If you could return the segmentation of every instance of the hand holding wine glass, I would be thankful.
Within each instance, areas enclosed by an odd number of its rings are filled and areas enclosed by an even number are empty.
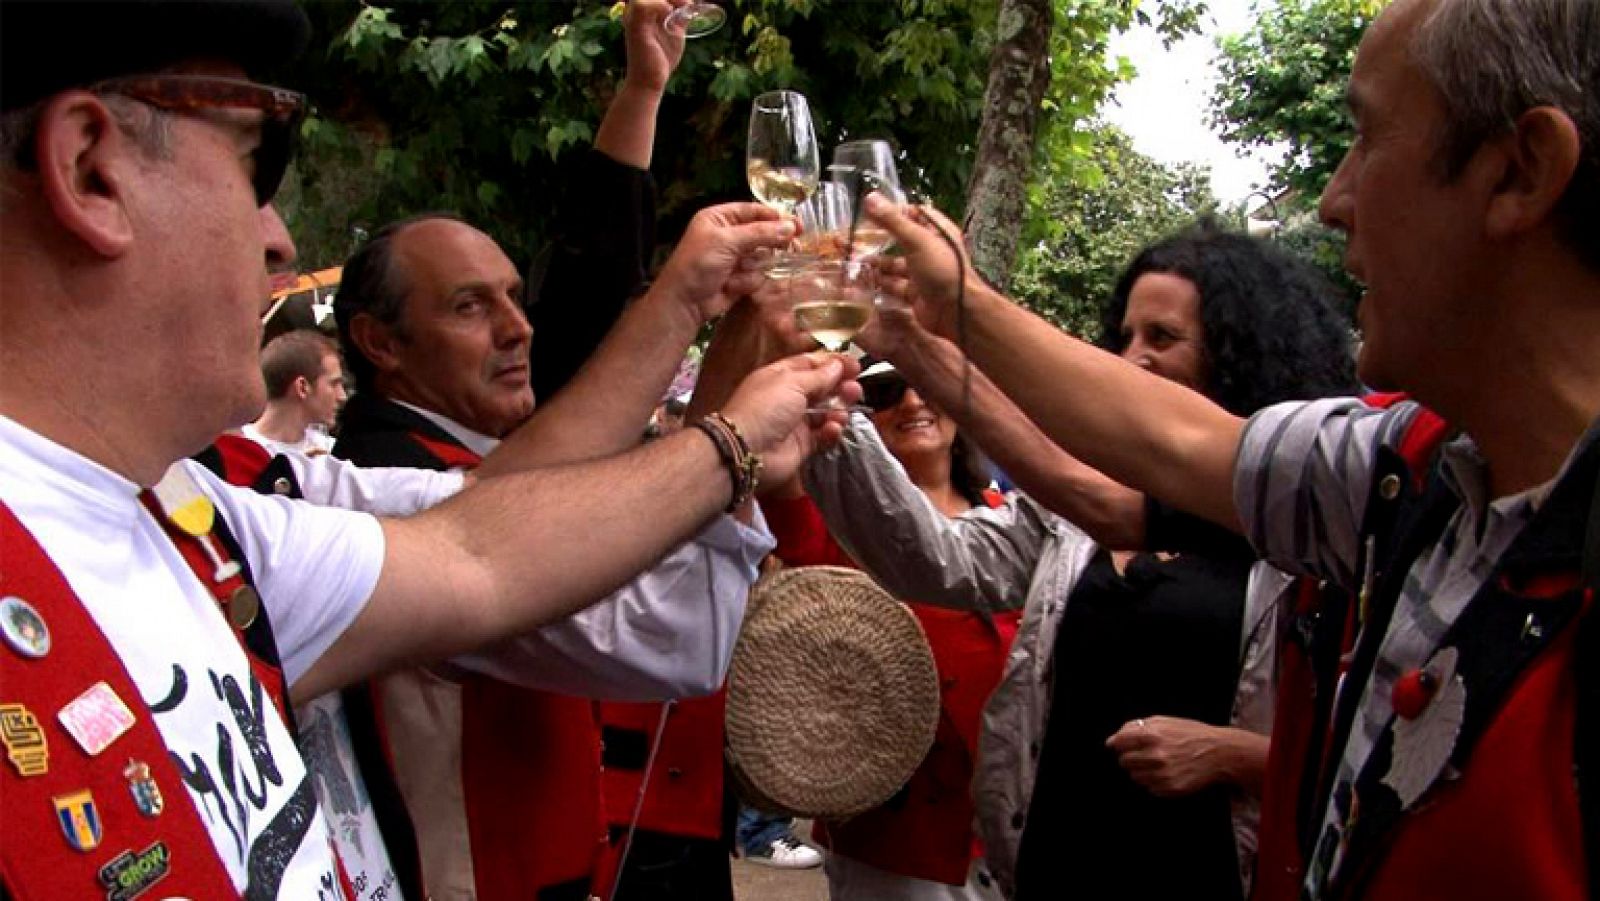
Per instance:
[[[657,95],[664,91],[669,80],[683,56],[685,35],[680,31],[666,26],[673,16],[681,13],[682,7],[675,9],[669,0],[629,0],[623,15],[623,24],[626,55],[625,85],[645,90]]]
[[[671,291],[704,322],[726,311],[736,299],[756,289],[765,278],[746,263],[753,254],[789,245],[796,232],[795,222],[757,204],[745,202],[724,204],[706,208],[696,214],[656,280],[655,289]]]

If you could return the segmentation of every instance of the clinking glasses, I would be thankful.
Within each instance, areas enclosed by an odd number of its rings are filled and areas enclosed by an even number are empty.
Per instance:
[[[239,79],[197,75],[164,74],[122,77],[101,82],[89,89],[96,92],[119,94],[168,112],[193,114],[212,109],[234,109],[257,110],[263,114],[259,144],[252,153],[254,164],[252,183],[258,204],[264,207],[276,193],[295,150],[300,123],[306,114],[306,97],[301,93]]]

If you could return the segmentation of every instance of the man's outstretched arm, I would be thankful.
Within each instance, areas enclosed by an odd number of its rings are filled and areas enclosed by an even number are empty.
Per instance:
[[[954,343],[925,331],[907,311],[887,310],[859,339],[864,347],[894,359],[896,367],[919,393],[957,423],[963,434],[975,442],[1021,490],[1044,507],[1074,523],[1102,545],[1119,549],[1143,547],[1145,532],[1145,495],[1119,484],[1066,452],[1045,434],[975,365],[971,365]]]
[[[1232,492],[1233,473],[1244,422],[1200,395],[1069,336],[987,286],[968,266],[961,266],[933,223],[958,242],[962,239],[954,225],[935,211],[908,213],[873,194],[868,211],[894,235],[904,252],[904,277],[891,272],[884,277],[886,291],[903,293],[914,305],[918,318],[934,333],[961,342],[961,348],[1055,443],[1112,479],[1235,530],[1240,528]],[[958,285],[964,289],[963,304],[957,309]]]
[[[700,429],[689,430],[616,457],[483,480],[453,499],[411,519],[382,523],[386,543],[382,571],[369,602],[347,630],[295,685],[296,696],[310,697],[397,666],[453,656],[534,629],[599,600],[690,536],[729,503],[731,478],[717,449]],[[804,426],[805,407],[839,389],[840,379],[854,376],[854,364],[827,355],[789,358],[752,374],[723,410],[764,460],[770,478],[787,478],[816,441],[836,440],[841,425],[834,419],[814,432]]]

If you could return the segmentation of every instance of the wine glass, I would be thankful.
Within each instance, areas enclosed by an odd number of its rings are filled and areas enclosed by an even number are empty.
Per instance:
[[[876,191],[897,204],[904,204],[906,197],[901,185],[891,145],[886,140],[869,139],[846,142],[836,146],[829,169],[831,178],[849,186],[853,203],[862,200],[866,193]],[[855,247],[861,253],[868,255],[882,252],[892,246],[893,238],[884,229],[863,218],[856,224]]]
[[[761,203],[783,214],[790,214],[817,189],[821,170],[818,149],[808,104],[804,96],[793,91],[776,91],[762,94],[755,98],[750,119],[747,148],[747,179],[753,194]],[[785,277],[793,267],[786,253],[774,255],[770,275]]]
[[[889,237],[863,216],[857,209],[863,198],[858,196],[854,185],[835,180],[821,182],[814,194],[794,210],[803,231],[796,240],[796,255],[818,260],[841,260],[847,257],[860,258],[881,252]]]
[[[816,140],[808,104],[804,96],[793,91],[773,91],[756,96],[752,109],[747,142],[747,177],[752,191],[759,201],[786,215],[815,191],[820,177],[820,164]]]
[[[789,281],[792,316],[797,329],[809,335],[830,351],[841,352],[860,330],[866,326],[873,314],[876,289],[876,267],[859,260],[832,259],[811,262],[796,268]]]
[[[726,12],[716,4],[702,0],[696,0],[674,10],[664,20],[663,27],[670,31],[681,28],[686,39],[693,39],[707,36],[719,30],[726,20]]]

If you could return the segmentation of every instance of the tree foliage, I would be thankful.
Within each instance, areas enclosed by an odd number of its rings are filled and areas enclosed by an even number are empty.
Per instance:
[[[304,127],[306,149],[281,201],[307,267],[338,263],[350,250],[353,232],[424,210],[451,209],[486,228],[517,260],[526,260],[545,241],[556,191],[584,189],[562,181],[560,162],[589,143],[624,69],[621,3],[595,0],[302,0],[315,26],[314,43],[291,80],[311,91],[316,110]],[[742,165],[749,100],[760,91],[792,87],[809,95],[823,146],[854,137],[890,137],[900,149],[906,186],[959,217],[964,208],[997,20],[998,0],[719,0],[731,16],[721,33],[689,43],[660,114],[654,163],[666,239],[698,207],[720,200],[749,198]],[[1104,55],[1110,33],[1151,17],[1171,36],[1191,30],[1203,4],[1197,0],[1169,0],[1140,10],[1134,0],[1053,0],[1056,10],[1043,131],[1073,134],[1129,69]],[[1052,154],[1080,155],[1088,145],[1081,139],[1054,142]],[[1052,178],[1071,168],[1040,156],[1041,175]]]
[[[1219,83],[1210,108],[1211,122],[1225,140],[1248,146],[1285,145],[1289,150],[1272,174],[1272,183],[1280,191],[1279,216],[1285,225],[1276,238],[1317,265],[1349,297],[1359,296],[1360,288],[1343,270],[1344,236],[1317,223],[1316,203],[1351,144],[1353,130],[1344,95],[1360,39],[1383,5],[1382,0],[1277,0],[1276,5],[1261,12],[1250,32],[1219,41]]]
[[[1360,37],[1382,4],[1382,0],[1278,0],[1275,6],[1261,10],[1250,32],[1219,40],[1219,83],[1210,108],[1212,124],[1224,140],[1248,146],[1287,145],[1288,153],[1272,175],[1275,188],[1295,190],[1305,198],[1317,198],[1348,148],[1353,134],[1344,94]]]
[[[425,209],[450,208],[484,227],[523,260],[543,241],[555,190],[582,190],[582,185],[560,185],[559,161],[589,142],[624,70],[620,3],[535,0],[392,0],[384,5],[332,0],[307,4],[318,38],[297,76],[312,92],[319,113],[307,123],[300,189],[284,206],[313,263],[337,261],[348,248],[350,229]],[[892,136],[904,154],[909,187],[957,210],[968,172],[994,26],[995,0],[886,0],[870,3],[817,0],[723,0],[731,19],[719,34],[689,43],[660,115],[655,165],[667,228],[709,201],[748,198],[743,163],[748,100],[761,91],[791,87],[809,95],[823,146],[853,137]]]
[[[1035,185],[1023,234],[1024,244],[1013,278],[1013,293],[1022,303],[1070,332],[1092,340],[1097,337],[1099,311],[1124,267],[1141,248],[1193,222],[1197,217],[1217,211],[1207,169],[1192,165],[1166,166],[1136,151],[1127,135],[1109,124],[1096,124],[1082,131],[1054,133],[1051,140],[1077,143],[1081,152],[1052,154],[1047,145],[1044,155],[1058,161],[1056,175]]]

